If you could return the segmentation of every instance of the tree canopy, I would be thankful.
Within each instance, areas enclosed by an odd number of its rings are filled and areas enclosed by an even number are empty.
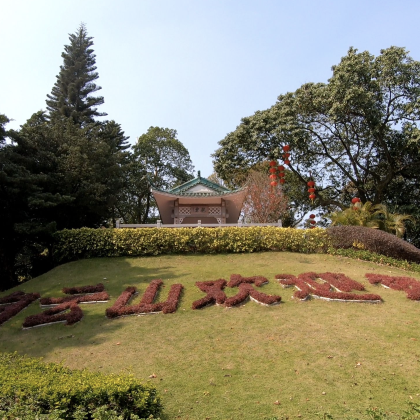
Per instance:
[[[392,182],[399,176],[408,179],[413,179],[419,176],[420,155],[418,126],[420,115],[420,63],[411,59],[404,48],[393,47],[381,51],[380,56],[376,57],[366,52],[359,53],[352,47],[339,64],[333,67],[333,74],[328,83],[306,83],[294,92],[279,96],[276,104],[268,110],[256,112],[253,116],[244,118],[235,131],[229,134],[219,143],[221,147],[214,154],[215,171],[226,180],[231,174],[242,167],[249,167],[264,159],[281,156],[281,146],[288,144],[291,149],[291,170],[299,175],[303,184],[311,175],[316,182],[320,204],[341,204],[357,194],[363,201],[380,202],[384,200]]]
[[[92,38],[87,36],[86,27],[82,24],[74,34],[70,35],[70,41],[62,55],[64,61],[51,94],[47,96],[47,108],[49,112],[40,111],[34,114],[17,130],[7,130],[6,125],[9,121],[5,115],[0,116],[0,289],[14,285],[18,279],[23,280],[42,273],[52,266],[51,254],[52,234],[56,229],[112,225],[118,196],[125,183],[125,171],[129,155],[128,149],[129,145],[120,125],[114,121],[96,121],[96,117],[107,115],[96,110],[104,101],[102,97],[95,97],[91,94],[101,89],[93,82],[98,78],[92,46]]]
[[[93,38],[88,36],[85,25],[81,24],[77,31],[73,34],[69,35],[70,44],[64,46],[64,52],[62,53],[63,63],[60,67],[60,73],[56,76],[57,80],[53,86],[51,94],[47,95],[47,108],[51,117],[63,117],[70,118],[76,123],[80,125],[94,121],[94,117],[103,116],[108,114],[98,112],[97,107],[105,102],[102,96],[94,97],[92,94],[102,89],[93,82],[100,77],[96,71],[96,57],[93,53]]]
[[[316,183],[316,197],[315,204],[323,207],[336,206],[344,208],[349,204],[352,197],[357,196],[364,202],[370,201],[375,204],[383,202],[391,204],[397,183],[420,184],[420,134],[419,130],[420,112],[420,62],[413,60],[404,48],[391,47],[381,51],[380,55],[376,57],[366,51],[360,52],[351,47],[338,65],[332,67],[333,74],[327,83],[306,83],[295,91],[279,96],[277,101],[271,108],[242,119],[240,125],[219,142],[220,148],[213,154],[215,171],[226,181],[234,179],[245,168],[250,168],[263,160],[281,157],[283,145],[290,145],[291,155],[289,168],[299,179],[303,186],[311,177]]]
[[[117,205],[118,214],[123,218],[126,223],[145,223],[158,217],[156,204],[150,190],[150,181],[158,188],[169,189],[181,184],[193,178],[193,167],[189,153],[177,136],[177,131],[173,129],[151,126],[146,133],[140,136],[134,146],[130,164],[127,168],[125,189],[121,190],[120,199]]]

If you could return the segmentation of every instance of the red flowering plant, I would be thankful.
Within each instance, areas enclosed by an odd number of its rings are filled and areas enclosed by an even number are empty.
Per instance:
[[[162,311],[164,314],[173,313],[177,310],[181,295],[183,289],[183,285],[181,284],[175,284],[171,286],[168,296],[168,298],[163,306]]]
[[[83,316],[83,312],[78,305],[80,303],[90,303],[105,302],[109,300],[109,294],[105,292],[103,284],[66,288],[61,290],[69,296],[59,297],[40,298],[40,302],[41,306],[48,306],[53,307],[41,313],[27,317],[24,322],[23,327],[28,328],[59,322],[64,322],[68,325],[72,325],[81,320]]]
[[[129,308],[128,304],[131,299],[138,293],[135,287],[129,286],[123,291],[117,299],[112,307],[106,309],[106,316],[109,318],[113,318],[125,315],[129,315],[132,313],[124,313],[127,307]]]
[[[1,325],[20,312],[34,301],[40,298],[40,295],[37,293],[26,293],[19,291],[10,294],[0,299],[1,306],[0,307],[0,325]]]
[[[328,272],[319,274],[318,275],[321,279],[328,283],[339,292],[350,292],[353,290],[363,291],[365,290],[364,286],[360,283],[350,278],[342,273],[335,273]]]
[[[23,328],[30,328],[43,325],[60,322],[64,322],[68,325],[72,325],[80,321],[83,317],[83,312],[75,301],[70,301],[54,307],[47,310],[39,314],[28,316],[25,320],[23,324]],[[65,311],[69,310],[69,312]]]
[[[163,312],[164,314],[175,312],[177,308],[183,288],[183,284],[175,284],[171,286],[167,300],[164,302],[153,303],[159,290],[163,284],[162,279],[154,279],[147,287],[139,303],[134,305],[128,305],[128,303],[132,297],[136,294],[136,288],[132,287],[129,287],[121,294],[112,307],[106,309],[106,316],[109,318],[113,318],[130,315]]]
[[[279,274],[274,277],[278,279],[280,284],[284,287],[290,287],[295,286],[297,290],[294,294],[293,297],[300,300],[305,300],[310,297],[311,289],[307,283],[301,278],[293,275],[287,274]]]
[[[374,294],[364,294],[348,293],[352,290],[364,291],[364,286],[341,273],[325,273],[319,274],[310,272],[301,274],[297,277],[286,274],[279,274],[275,276],[281,284],[287,287],[294,285],[298,290],[294,293],[294,297],[301,300],[305,300],[311,296],[322,299],[348,301],[357,301],[382,302],[381,296]]]
[[[104,291],[104,285],[100,283],[96,285],[81,286],[77,287],[65,288],[61,289],[63,293],[70,296],[60,297],[41,298],[40,301],[41,306],[53,306],[62,304],[67,302],[86,303],[105,302],[109,300],[109,294]]]
[[[381,284],[386,287],[390,288],[394,290],[405,291],[408,299],[413,300],[420,300],[420,282],[413,278],[407,277],[389,276],[380,274],[368,273],[365,276],[371,284]]]
[[[206,293],[206,296],[198,300],[193,302],[192,309],[200,309],[206,306],[213,305],[213,304],[220,305],[224,303],[226,299],[226,295],[223,290],[227,283],[225,279],[219,279],[214,281],[196,282],[196,286],[202,291]]]
[[[92,285],[76,287],[72,287],[68,288],[64,287],[62,290],[63,293],[71,295],[80,294],[95,293],[102,292],[106,289],[102,283],[98,283],[97,285]]]
[[[239,289],[238,293],[234,296],[230,297],[225,300],[225,306],[232,307],[240,304],[244,302],[249,298],[259,303],[266,305],[271,305],[279,303],[281,301],[281,297],[276,295],[268,295],[254,289],[253,284],[258,287],[262,286],[264,284],[268,283],[268,280],[263,276],[243,277],[238,274],[232,274],[229,282],[226,286],[231,287],[238,287]]]
[[[101,292],[97,293],[83,295],[75,295],[63,297],[53,298],[55,297],[45,298],[41,298],[40,301],[41,306],[56,306],[67,302],[86,303],[107,302],[110,298],[108,292]]]
[[[4,297],[0,298],[0,305],[6,305],[17,302],[22,299],[23,296],[25,296],[25,292],[21,291],[16,291]]]

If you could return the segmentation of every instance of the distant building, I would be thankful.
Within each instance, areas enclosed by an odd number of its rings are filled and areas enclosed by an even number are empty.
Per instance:
[[[205,178],[201,177],[199,170],[198,177],[170,190],[165,191],[157,188],[152,184],[151,190],[157,203],[161,218],[162,224],[183,224],[196,223],[200,220],[202,224],[225,223],[237,223],[246,193],[246,189],[231,190],[212,182]]]

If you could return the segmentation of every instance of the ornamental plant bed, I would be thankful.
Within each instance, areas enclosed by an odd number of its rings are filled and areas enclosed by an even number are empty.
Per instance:
[[[198,300],[193,302],[192,309],[200,309],[214,304],[219,305],[223,305],[226,299],[226,295],[223,291],[227,283],[225,279],[220,279],[213,281],[197,282],[195,283],[198,288],[208,294],[202,298]]]
[[[281,301],[281,297],[276,295],[268,295],[254,289],[253,284],[254,284],[258,287],[268,283],[268,279],[262,276],[243,277],[239,274],[231,274],[229,284],[223,278],[215,281],[201,282],[196,282],[196,284],[202,291],[207,293],[207,295],[192,303],[192,309],[199,309],[213,304],[224,305],[229,308],[244,304],[250,298],[255,302],[265,305],[272,305],[277,304]],[[230,287],[238,287],[239,289],[238,293],[234,296],[227,298],[223,290],[225,286]]]
[[[17,302],[22,299],[25,294],[23,291],[16,291],[2,298],[0,298],[0,305],[9,305],[9,304]]]
[[[40,298],[40,295],[37,293],[29,293],[27,294],[23,292],[15,292],[1,299],[5,305],[0,307],[0,325],[1,325],[8,320],[17,314],[32,303],[34,301]],[[16,298],[20,298],[17,301]]]
[[[101,303],[106,302],[110,299],[108,293],[104,291],[104,286],[101,282],[96,285],[93,285],[74,287],[69,288],[65,287],[61,291],[66,294],[71,296],[62,297],[54,298],[56,297],[44,298],[40,298],[40,303],[41,307],[49,307],[59,305],[67,302],[86,303]]]
[[[40,303],[41,307],[49,307],[59,305],[67,302],[86,303],[104,303],[110,300],[109,294],[106,292],[100,292],[91,294],[83,295],[76,295],[54,298],[56,297],[44,298],[40,298]]]
[[[275,276],[283,286],[287,287],[294,286],[298,289],[294,294],[294,298],[302,300],[307,300],[311,295],[315,298],[321,298],[325,300],[356,302],[372,302],[377,303],[382,302],[381,296],[374,294],[362,294],[350,293],[351,289],[361,291],[365,290],[361,284],[353,280],[341,273],[332,273],[328,272],[319,274],[312,272],[308,272],[299,275],[298,277],[288,274],[279,274]]]
[[[72,287],[68,288],[64,287],[61,291],[65,294],[73,295],[78,294],[92,294],[100,292],[102,292],[106,289],[102,283],[98,283],[97,285],[92,285],[76,287]]]
[[[413,300],[420,301],[420,282],[415,279],[410,277],[400,276],[391,276],[379,274],[367,273],[365,276],[371,284],[381,284],[391,289],[401,291],[405,291],[408,299]]]
[[[23,324],[23,328],[25,329],[38,326],[42,326],[49,325],[53,323],[62,322],[66,322],[66,325],[72,325],[80,321],[83,317],[83,313],[81,309],[76,302],[72,301],[70,302],[66,302],[53,308],[51,308],[39,314],[28,316],[25,320]],[[64,312],[68,310],[70,312]]]
[[[122,293],[111,308],[106,309],[106,316],[109,318],[114,318],[131,315],[138,315],[163,312],[164,314],[171,313],[176,311],[183,287],[181,284],[175,284],[171,286],[166,302],[153,303],[159,290],[163,284],[162,279],[155,279],[147,287],[139,304],[133,305],[128,305],[129,302],[137,292],[136,287],[128,287]]]

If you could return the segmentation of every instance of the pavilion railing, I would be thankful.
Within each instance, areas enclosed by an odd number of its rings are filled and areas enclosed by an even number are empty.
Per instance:
[[[162,224],[159,219],[155,224],[125,224],[118,220],[116,222],[116,228],[181,228],[190,227],[194,228],[201,227],[242,227],[265,226],[271,226],[282,227],[282,223],[280,219],[278,222],[272,223],[245,223],[239,220],[238,223],[224,223],[202,224],[199,219],[197,223],[183,224]]]

